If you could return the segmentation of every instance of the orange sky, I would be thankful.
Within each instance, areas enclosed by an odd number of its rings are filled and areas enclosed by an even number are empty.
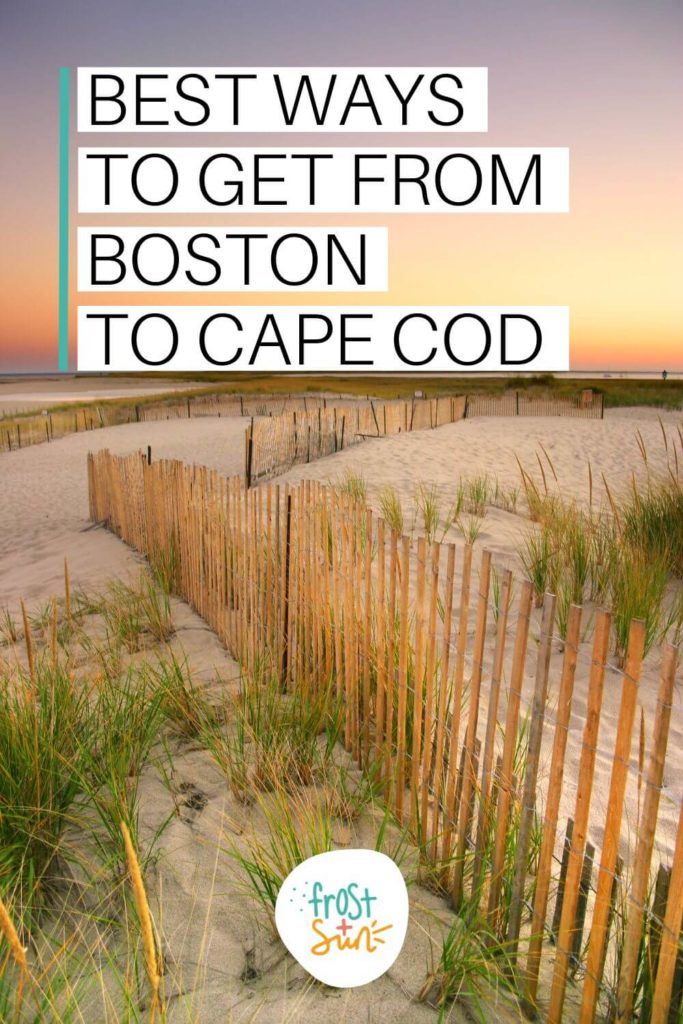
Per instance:
[[[113,12],[79,1],[60,8],[42,1],[4,12],[0,26],[3,85],[2,130],[6,153],[0,189],[4,241],[0,253],[0,371],[55,368],[57,349],[57,78],[59,65],[96,64],[486,64],[489,68],[489,134],[476,136],[381,138],[388,145],[569,145],[571,152],[571,213],[567,215],[486,215],[267,217],[118,218],[118,223],[178,224],[388,224],[391,291],[383,295],[293,295],[291,301],[303,304],[570,305],[572,368],[683,370],[681,240],[683,235],[680,112],[683,83],[681,4],[627,0],[595,3],[483,0],[466,12],[449,3],[375,3],[334,3],[323,9],[310,0],[286,9],[274,2],[252,4],[235,27],[218,1],[191,5],[122,2]],[[289,300],[285,295],[193,296],[165,293],[155,300],[167,304],[186,302],[280,304]],[[125,144],[162,144],[161,136],[74,136],[72,145]],[[75,306],[103,303],[102,295],[78,296],[71,284],[72,353],[75,363]],[[231,144],[283,144],[283,140],[241,136]],[[107,301],[150,303],[155,296],[122,294]],[[226,145],[226,139],[202,135],[194,144]],[[105,217],[75,217],[71,225],[104,223]],[[188,136],[163,136],[163,145],[187,144]],[[320,144],[353,144],[355,139],[326,136]],[[217,26],[225,30],[217,44]]]

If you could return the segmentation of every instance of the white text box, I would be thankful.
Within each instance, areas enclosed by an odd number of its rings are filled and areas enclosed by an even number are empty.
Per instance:
[[[483,132],[487,130],[487,69],[482,67],[306,68],[282,67],[233,68],[225,67],[82,67],[78,69],[78,130],[82,132],[373,132]]]
[[[569,370],[569,320],[567,307],[542,307],[274,306],[187,306],[171,307],[149,306],[79,306],[78,311],[78,370],[123,372],[160,369],[187,371],[223,369],[237,371],[383,372],[562,371]]]
[[[387,291],[388,229],[379,227],[303,227],[277,228],[257,226],[218,228],[210,226],[194,227],[122,227],[110,226],[78,228],[78,290],[85,292],[178,292],[311,291],[322,292]]]
[[[174,147],[160,149],[101,147],[78,150],[78,193],[80,213],[266,213],[563,213],[569,210],[569,156],[567,148],[529,148],[413,149],[353,148],[310,149]]]

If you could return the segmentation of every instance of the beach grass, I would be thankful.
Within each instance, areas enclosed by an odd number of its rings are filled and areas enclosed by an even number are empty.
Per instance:
[[[631,621],[636,617],[645,623],[645,654],[667,638],[677,643],[680,637],[681,592],[677,582],[683,578],[683,477],[680,473],[678,446],[683,456],[683,439],[679,436],[669,439],[662,425],[665,467],[655,471],[640,434],[637,438],[645,476],[638,479],[634,473],[618,490],[603,480],[606,502],[602,508],[596,508],[591,469],[589,465],[589,506],[565,498],[551,462],[552,480],[548,480],[539,457],[540,483],[520,462],[519,467],[531,527],[527,529],[517,549],[526,576],[533,582],[537,606],[548,589],[557,595],[559,635],[565,638],[570,605],[592,601],[606,604],[613,612],[614,647],[620,662],[625,654]]]
[[[152,577],[109,583],[95,594],[76,589],[69,598],[72,627],[58,638],[67,602],[50,601],[51,617],[25,613],[25,636],[16,638],[17,657],[4,667],[0,695],[0,1012],[3,1020],[46,1022],[159,1022],[167,1019],[168,993],[183,991],[179,966],[166,961],[155,863],[163,854],[163,836],[173,814],[141,829],[141,779],[151,772],[172,787],[174,751],[202,750],[219,765],[237,807],[248,808],[249,816],[237,827],[230,811],[215,839],[216,857],[233,866],[235,895],[272,934],[274,903],[282,881],[305,858],[355,841],[390,855],[416,884],[425,870],[410,830],[383,800],[383,784],[373,763],[362,770],[339,744],[341,717],[333,679],[314,694],[303,688],[284,693],[277,678],[260,665],[254,679],[215,680],[210,692],[194,680],[189,660],[168,642],[174,635],[172,619],[157,629],[158,607],[166,608],[162,589],[151,599]],[[452,933],[429,989],[441,991],[435,1016],[447,1011],[453,999],[501,983],[496,973],[488,978],[472,944],[455,980]],[[190,1000],[176,1002],[173,1019],[202,1024]],[[137,621],[122,624],[122,603],[132,604]],[[408,664],[408,684],[414,686],[415,665]],[[407,741],[412,742],[412,723],[407,722]]]
[[[386,486],[381,492],[379,498],[380,513],[388,525],[390,529],[400,535],[404,533],[404,515],[402,503],[400,496],[396,488],[392,486]]]
[[[388,853],[397,863],[418,862],[415,878],[433,893],[447,891],[433,882],[450,874],[454,858],[429,864],[418,811],[416,828],[408,829],[381,800],[381,786],[370,764],[361,769],[341,746],[340,679],[299,680],[286,692],[279,674],[256,652],[252,674],[199,684],[175,640],[171,597],[179,576],[178,553],[172,548],[153,552],[151,571],[131,581],[114,581],[95,595],[66,587],[65,597],[3,617],[0,704],[0,923],[5,958],[0,960],[0,1014],[14,1020],[18,988],[38,1020],[87,1021],[103,970],[117,993],[100,1017],[111,1021],[165,1019],[164,990],[172,986],[154,909],[154,855],[168,821],[141,828],[141,778],[152,771],[173,786],[173,752],[190,749],[220,769],[234,820],[225,817],[217,843],[218,854],[235,867],[239,895],[272,928],[272,910],[282,880],[302,859],[356,839]],[[557,474],[547,452],[541,450],[533,472],[521,469],[521,487],[505,490],[489,475],[457,481],[453,505],[442,519],[442,493],[429,483],[417,486],[414,527],[431,542],[454,526],[472,544],[480,537],[491,506],[515,511],[523,492],[527,502],[521,558],[540,602],[548,589],[558,596],[558,635],[565,638],[571,604],[605,600],[613,609],[613,647],[623,661],[632,617],[644,620],[646,651],[683,632],[683,599],[671,586],[681,579],[681,488],[674,448],[666,474],[649,471],[647,450],[641,451],[647,479],[610,493],[604,509],[563,499]],[[517,991],[506,944],[489,931],[477,908],[485,893],[475,887],[470,900],[449,922],[419,997],[444,1021],[456,1003],[477,1019],[490,1020],[491,1006],[512,1004]],[[35,955],[45,920],[59,903],[66,864],[78,874],[95,908],[85,924],[100,927],[98,945],[80,944],[77,959],[60,952],[46,968]],[[520,795],[514,794],[505,836],[502,924],[508,914],[519,830]],[[533,820],[526,863],[525,905],[531,900],[541,838],[540,818]],[[405,527],[402,499],[394,487],[380,495],[381,514],[399,534]],[[406,652],[404,690],[414,694],[427,679],[412,649]],[[377,621],[368,622],[369,694],[377,696]],[[365,502],[368,488],[362,475],[349,472],[338,487],[350,501]],[[399,677],[399,617],[386,625],[384,648],[392,651],[391,679]],[[523,722],[513,764],[515,779],[524,778],[528,722]],[[501,577],[494,567],[490,595],[495,623],[500,617]],[[417,729],[409,706],[404,719],[406,749],[411,750]],[[389,685],[385,697],[397,722],[401,694]],[[483,841],[487,861],[493,844],[492,817]],[[462,869],[472,883],[473,859],[469,849]]]
[[[344,399],[407,399],[419,394],[427,398],[454,396],[489,396],[494,398],[514,394],[543,399],[576,399],[581,391],[589,389],[602,398],[604,408],[647,406],[673,410],[683,408],[683,380],[607,378],[581,379],[560,378],[548,373],[523,376],[480,377],[473,375],[462,376],[404,377],[317,375],[232,374],[228,383],[222,375],[207,373],[194,375],[151,375],[160,380],[193,382],[192,387],[153,394],[51,404],[47,410],[26,409],[20,412],[0,413],[0,440],[4,449],[13,449],[100,426],[138,421],[147,409],[158,408],[161,414],[167,404],[186,406],[190,417],[192,402],[227,396],[247,398],[266,395],[275,397],[327,395]]]

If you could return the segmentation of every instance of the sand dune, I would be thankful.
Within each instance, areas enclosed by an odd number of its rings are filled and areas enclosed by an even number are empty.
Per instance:
[[[115,537],[89,523],[86,460],[88,451],[107,447],[119,455],[152,445],[153,458],[173,458],[210,464],[229,476],[243,471],[245,421],[240,419],[214,418],[125,425],[71,435],[54,442],[3,453],[0,458],[0,606],[15,605],[21,596],[30,601],[45,599],[61,588],[64,556],[68,558],[74,581],[88,585],[125,570],[136,563],[136,557]]]
[[[88,586],[138,565],[138,558],[117,539],[88,522],[86,454],[90,448],[108,447],[121,454],[151,445],[154,458],[171,457],[207,465],[229,475],[243,471],[244,420],[209,418],[130,425],[70,436],[49,445],[43,445],[0,455],[0,606],[15,606],[21,596],[35,603],[61,589],[63,558],[67,556],[74,581]],[[563,495],[588,501],[588,459],[592,465],[595,501],[601,501],[603,474],[612,489],[628,485],[630,474],[644,471],[634,432],[641,431],[653,468],[664,464],[660,421],[654,410],[630,409],[608,414],[604,420],[483,418],[464,421],[435,430],[372,440],[331,457],[290,471],[282,480],[339,478],[349,469],[363,473],[368,483],[370,503],[377,507],[379,493],[385,484],[396,486],[409,510],[417,482],[436,485],[445,503],[453,497],[458,477],[487,473],[508,487],[520,483],[516,457],[540,479],[536,455],[542,442],[551,458]],[[673,715],[658,838],[661,856],[670,854],[680,798],[680,784],[673,769],[683,751],[682,687],[678,682]],[[497,565],[520,569],[515,549],[529,521],[520,516],[494,509],[487,515],[477,547],[490,547]],[[607,679],[594,796],[596,808],[605,808],[621,687],[617,671]],[[648,741],[652,730],[658,681],[657,652],[646,660],[640,691]],[[567,779],[576,777],[586,688],[577,687],[567,763]],[[680,414],[663,414],[662,423],[670,433],[680,421]],[[629,794],[630,820],[634,822],[637,797],[633,784]],[[569,814],[573,792],[568,786],[564,809]],[[588,646],[582,645],[581,659],[588,658]],[[561,654],[554,653],[554,676]],[[525,684],[530,688],[532,664]]]

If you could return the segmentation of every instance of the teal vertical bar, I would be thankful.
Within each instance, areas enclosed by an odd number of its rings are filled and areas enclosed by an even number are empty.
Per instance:
[[[69,370],[69,339],[68,335],[69,317],[69,136],[70,104],[69,87],[70,83],[68,67],[61,67],[60,71],[59,84],[59,276],[58,299],[59,312],[58,341],[58,368],[61,373]]]

